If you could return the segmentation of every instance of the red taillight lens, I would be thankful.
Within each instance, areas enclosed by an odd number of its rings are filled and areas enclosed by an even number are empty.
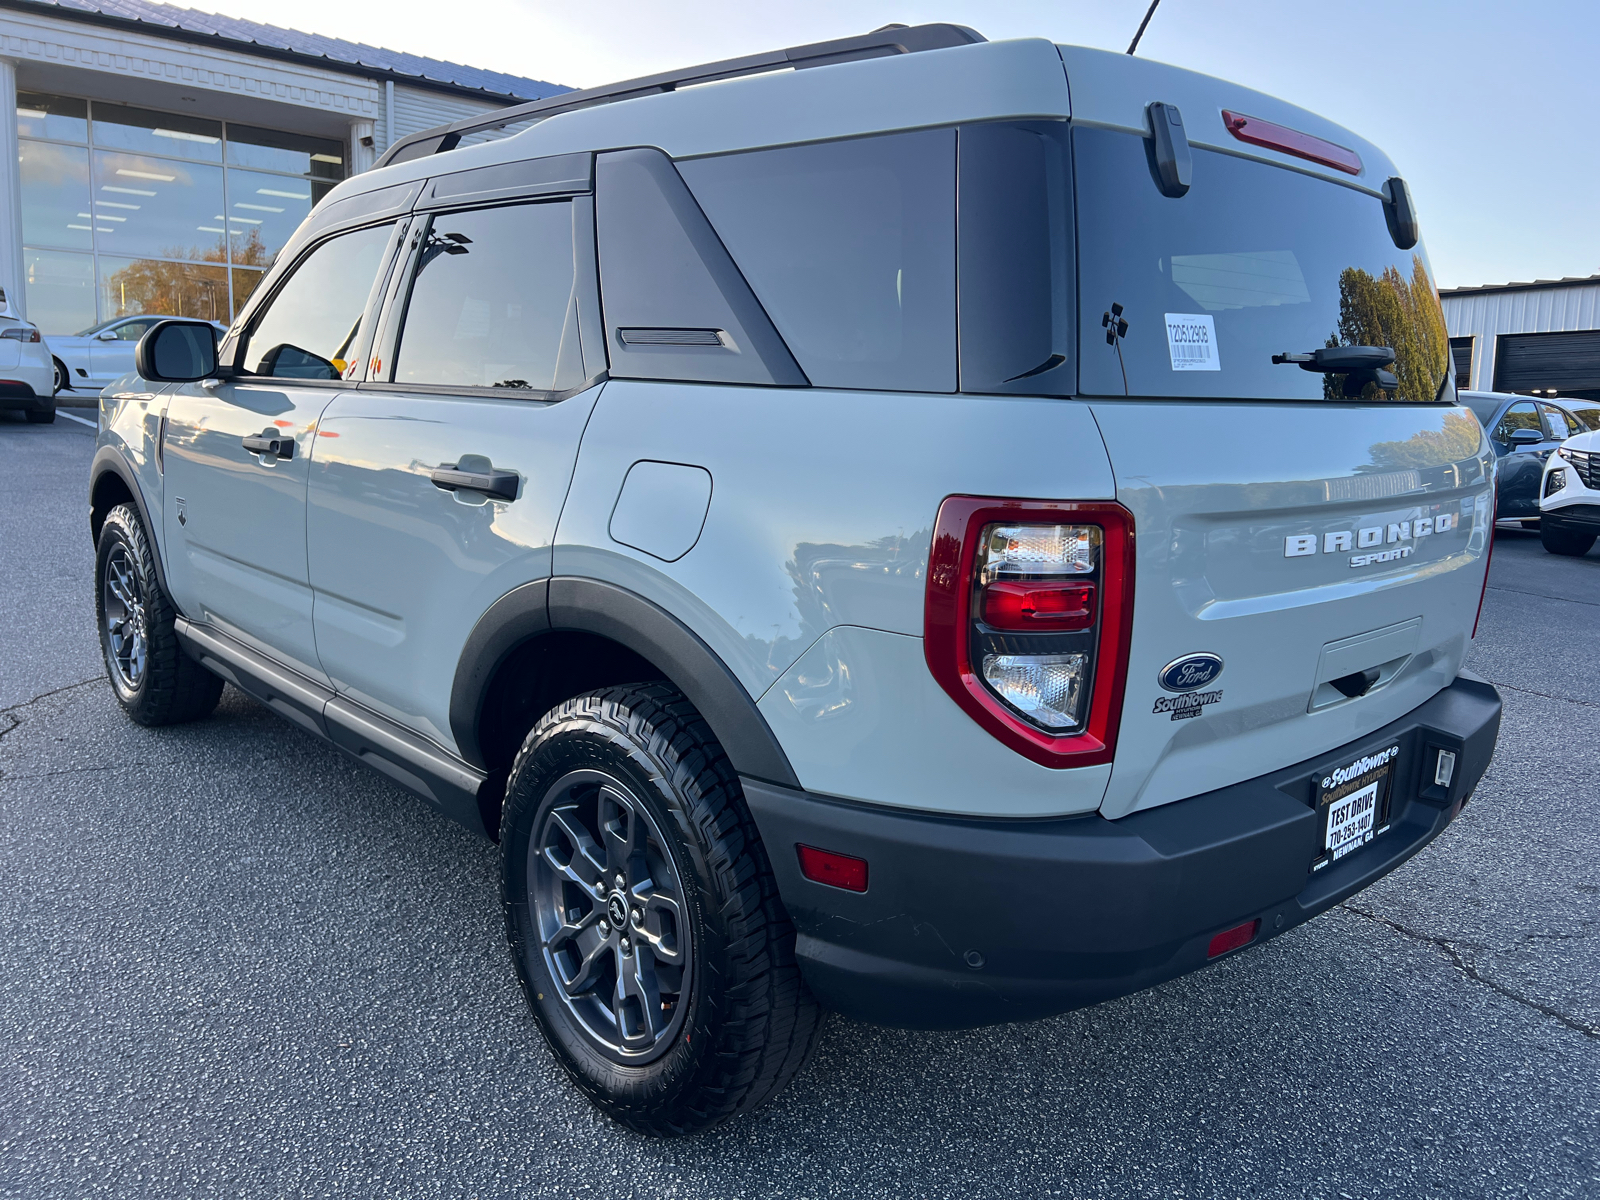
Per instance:
[[[1246,945],[1253,941],[1260,926],[1260,920],[1256,919],[1218,934],[1212,938],[1208,948],[1208,958],[1213,958]]]
[[[1494,545],[1496,523],[1498,516],[1498,491],[1496,487],[1490,506],[1490,518],[1487,529],[1487,543],[1485,551],[1485,567],[1483,580],[1480,589],[1480,597],[1471,637],[1475,640],[1481,618],[1481,614],[1486,592]]]
[[[1131,515],[1118,504],[1002,500],[952,496],[943,502],[937,519],[926,593],[924,649],[930,671],[948,694],[983,727],[1014,750],[1045,766],[1069,767],[1108,762],[1112,758],[1123,696],[1132,613],[1133,531]]]
[[[1064,583],[997,581],[984,587],[983,619],[986,624],[1005,630],[1078,630],[1090,628],[1094,620],[1095,587],[1089,583]]]
[[[1355,151],[1317,137],[1268,121],[1223,109],[1222,116],[1228,131],[1238,140],[1296,156],[1355,175],[1362,172],[1362,161]]]
[[[806,878],[816,882],[854,892],[863,893],[867,892],[868,864],[863,859],[798,844],[796,845],[801,871]]]

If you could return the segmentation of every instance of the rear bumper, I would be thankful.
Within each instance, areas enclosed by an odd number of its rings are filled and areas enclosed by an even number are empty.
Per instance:
[[[1113,821],[1095,815],[1036,821],[958,819],[830,800],[746,779],[744,788],[798,935],[797,953],[808,984],[824,1003],[849,1015],[887,1025],[914,1028],[963,1028],[1045,1016],[1140,990],[1207,964],[1210,939],[1219,932],[1259,918],[1255,944],[1310,919],[1391,871],[1443,831],[1473,791],[1492,757],[1500,720],[1500,698],[1491,684],[1465,673],[1425,704],[1368,737],[1290,767],[1220,790]],[[1311,871],[1319,839],[1314,786],[1324,773],[1371,750],[1395,744],[1402,748],[1391,793],[1389,831],[1321,871]],[[806,880],[798,871],[797,843],[854,855],[869,862],[869,891],[860,895]],[[1455,751],[1458,762],[1450,788],[1431,784],[1438,749]]]
[[[45,410],[53,407],[54,401],[47,387],[41,396],[30,383],[24,380],[3,377],[5,372],[0,372],[0,410]]]

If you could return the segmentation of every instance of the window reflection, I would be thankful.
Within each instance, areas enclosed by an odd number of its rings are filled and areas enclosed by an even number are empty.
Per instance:
[[[27,288],[30,314],[47,333],[67,333],[126,314],[179,315],[231,322],[310,209],[346,174],[345,148],[342,142],[118,104],[19,91],[17,113]]]
[[[46,332],[66,333],[93,324],[96,318],[94,258],[86,253],[70,253],[29,249],[23,255],[29,319]]]
[[[101,255],[100,261],[102,319],[138,314],[153,314],[196,318],[226,323],[230,321],[227,272],[226,267],[162,261],[155,259],[121,259]]]
[[[222,162],[222,123],[179,115],[97,102],[93,115],[93,138],[95,145],[204,162]]]
[[[63,141],[86,142],[88,103],[81,99],[51,96],[19,91],[17,95],[18,132],[20,137],[40,137]]]
[[[19,145],[23,227],[26,241],[47,246],[89,249],[92,245],[92,219],[87,151],[79,148],[25,141]]]

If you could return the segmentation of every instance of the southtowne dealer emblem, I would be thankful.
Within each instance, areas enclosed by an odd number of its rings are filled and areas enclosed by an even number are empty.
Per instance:
[[[1167,664],[1158,674],[1158,682],[1163,689],[1178,694],[1158,697],[1154,703],[1152,713],[1170,713],[1170,719],[1174,721],[1198,716],[1206,705],[1219,702],[1223,695],[1222,689],[1200,691],[1220,676],[1224,664],[1220,656],[1208,651],[1186,655]]]

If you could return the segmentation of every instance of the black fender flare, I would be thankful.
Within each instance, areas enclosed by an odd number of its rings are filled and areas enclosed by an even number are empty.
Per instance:
[[[171,595],[165,576],[160,527],[153,522],[136,473],[127,462],[125,457],[114,445],[103,445],[96,452],[91,462],[89,474],[89,506],[91,541],[97,547],[98,533],[93,516],[93,496],[102,478],[108,473],[116,475],[128,490],[138,511],[145,533],[155,550],[154,558],[158,581],[163,591],[170,599]]]
[[[508,654],[527,640],[549,632],[578,631],[605,637],[646,659],[681,690],[703,716],[739,774],[790,788],[801,786],[791,764],[748,691],[716,653],[687,626],[654,602],[619,586],[587,578],[559,576],[519,586],[500,598],[480,617],[464,647],[454,679],[449,714],[452,732],[462,756],[479,768],[484,761],[477,734],[481,708],[491,679]]]

